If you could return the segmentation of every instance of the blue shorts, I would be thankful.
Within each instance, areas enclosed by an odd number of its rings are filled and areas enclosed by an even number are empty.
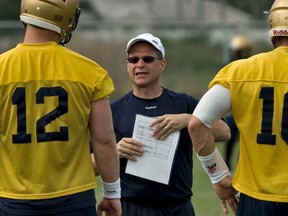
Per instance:
[[[146,204],[144,204],[136,203],[124,200],[121,200],[122,208],[122,216],[177,216],[195,216],[195,214],[193,206],[191,202],[191,200],[178,204],[174,206],[160,207],[150,206]]]
[[[69,211],[61,213],[51,214],[45,214],[42,216],[95,216],[96,214],[96,206],[94,205],[92,206],[78,209],[72,210],[74,211]],[[5,212],[4,210],[0,210],[0,216],[27,216],[29,215],[14,214]]]
[[[238,209],[236,216],[284,216],[288,215],[288,203],[273,202],[258,200],[250,197],[244,194],[241,194],[240,197]]]

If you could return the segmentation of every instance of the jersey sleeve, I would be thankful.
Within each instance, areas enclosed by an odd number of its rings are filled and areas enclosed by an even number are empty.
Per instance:
[[[105,72],[99,78],[95,84],[94,88],[95,90],[92,100],[93,101],[98,101],[102,99],[108,99],[111,94],[113,93],[114,89],[114,85],[112,80],[108,74],[109,73]]]

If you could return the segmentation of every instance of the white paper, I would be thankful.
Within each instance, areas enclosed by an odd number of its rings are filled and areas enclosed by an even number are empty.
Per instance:
[[[165,184],[169,184],[170,175],[173,161],[176,149],[178,144],[180,134],[179,130],[171,134],[164,140],[158,140],[151,136],[151,132],[155,129],[148,126],[155,119],[153,118],[140,115],[136,115],[133,133],[133,138],[143,143],[143,147],[144,153],[141,157],[137,157],[137,162],[128,160],[126,172],[133,175],[147,179]]]

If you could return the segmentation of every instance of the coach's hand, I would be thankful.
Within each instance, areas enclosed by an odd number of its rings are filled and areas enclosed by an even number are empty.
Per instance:
[[[142,156],[144,151],[143,150],[143,144],[140,142],[132,138],[122,138],[117,144],[118,151],[120,159],[121,158],[126,158],[130,160],[136,161],[137,160],[135,156]]]
[[[219,198],[220,198],[223,211],[226,215],[228,213],[227,202],[235,215],[238,207],[238,200],[236,196],[237,195],[237,191],[232,187],[232,180],[231,176],[226,176],[223,180],[216,184],[213,184],[213,187],[215,191]]]
[[[187,127],[190,119],[191,118],[191,114],[188,114],[184,113],[182,114],[167,114],[160,116],[158,116],[155,120],[151,122],[150,127],[155,127],[154,131],[152,132],[152,136],[156,138],[156,139],[160,139],[162,140],[166,138],[172,133],[180,130]]]

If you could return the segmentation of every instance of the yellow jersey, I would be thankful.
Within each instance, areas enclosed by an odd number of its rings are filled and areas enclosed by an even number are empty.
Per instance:
[[[209,88],[216,84],[220,84],[229,89],[231,94],[232,113],[240,133],[240,153],[239,160],[233,181],[233,186],[239,191],[256,199],[278,202],[288,202],[288,69],[287,65],[288,59],[288,47],[280,47],[272,51],[256,55],[244,60],[239,60],[231,63],[219,71],[219,72],[211,82]]]
[[[59,197],[93,189],[96,185],[94,173],[90,157],[88,125],[92,102],[106,98],[114,91],[113,83],[107,72],[95,62],[56,43],[50,42],[41,44],[19,44],[14,48],[0,55],[0,166],[1,173],[0,190],[0,197],[19,199],[43,199]]]

